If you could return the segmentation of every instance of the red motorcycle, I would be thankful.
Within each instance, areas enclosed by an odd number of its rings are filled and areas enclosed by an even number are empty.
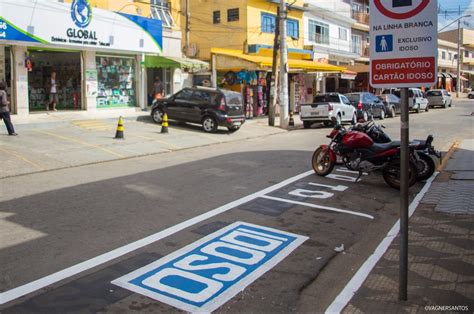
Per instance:
[[[373,172],[378,171],[382,172],[383,177],[387,184],[392,187],[398,189],[400,188],[400,142],[392,142],[380,144],[375,142],[366,134],[362,132],[351,130],[346,130],[342,125],[337,125],[327,137],[331,139],[330,145],[321,145],[314,153],[312,159],[312,166],[317,175],[321,176],[325,176],[332,172],[338,158],[342,160],[343,164],[350,170],[359,172],[359,176],[356,181],[357,182],[364,172]],[[416,164],[413,159],[414,146],[410,146],[409,177],[409,186],[414,185],[417,181],[418,172]]]

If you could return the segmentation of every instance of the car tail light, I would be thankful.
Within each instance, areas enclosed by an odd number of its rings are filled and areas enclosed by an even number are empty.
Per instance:
[[[329,104],[328,105],[328,111],[332,111],[333,109],[333,105]]]
[[[222,97],[219,105],[218,110],[223,111],[225,111],[225,106],[226,108],[225,103],[225,99],[223,98]]]
[[[357,109],[363,109],[363,105],[362,102],[359,102],[357,105]]]

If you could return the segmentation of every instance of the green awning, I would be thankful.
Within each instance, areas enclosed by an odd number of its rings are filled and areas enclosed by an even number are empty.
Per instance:
[[[154,56],[145,56],[145,68],[178,68],[187,69],[191,71],[209,70],[209,63],[199,60],[187,58],[172,57]]]

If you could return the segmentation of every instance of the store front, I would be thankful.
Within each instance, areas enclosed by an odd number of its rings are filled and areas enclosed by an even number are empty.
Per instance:
[[[268,113],[269,101],[269,94],[270,79],[272,64],[272,57],[257,55],[253,55],[245,54],[237,50],[214,48],[211,51],[213,62],[213,75],[216,86],[241,92],[246,106],[246,114],[247,118],[262,115]],[[289,97],[290,105],[289,110],[297,112],[300,104],[308,99],[308,92],[313,93],[312,84],[308,86],[306,82],[308,74],[315,78],[317,72],[343,72],[345,68],[308,60],[288,58],[289,78]]]
[[[146,107],[146,72],[144,66],[145,55],[161,55],[163,45],[161,21],[152,19],[94,8],[87,2],[85,7],[78,11],[78,0],[74,0],[71,4],[56,2],[35,2],[24,0],[8,0],[0,2],[0,11],[5,13],[4,19],[0,17],[0,80],[11,81],[9,85],[14,111],[21,115],[48,110],[83,110],[90,111],[123,108]],[[51,80],[54,73],[55,79]]]
[[[51,81],[52,73],[56,73],[56,91],[58,102],[55,107],[58,110],[82,110],[81,93],[81,56],[80,52],[66,52],[35,50],[28,50],[28,59],[32,66],[28,72],[28,88],[29,110],[30,112],[50,110]]]

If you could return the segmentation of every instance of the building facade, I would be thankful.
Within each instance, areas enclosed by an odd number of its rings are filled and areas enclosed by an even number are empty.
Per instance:
[[[39,0],[34,2],[26,0],[5,0],[0,3],[1,18],[0,23],[0,79],[7,83],[12,112],[22,115],[49,110],[83,110],[92,112],[97,110],[146,108],[154,77],[160,75],[164,82],[166,92],[170,93],[186,84],[186,70],[179,61],[182,56],[181,41],[180,19],[177,13],[173,17],[171,6],[164,1],[134,2],[123,0],[106,1],[102,0],[84,0],[64,1]],[[158,62],[154,59],[162,56],[173,58],[173,62]],[[176,12],[180,12],[180,0],[172,3]],[[54,109],[48,104],[56,98],[57,104]],[[56,76],[53,91],[51,80],[54,71]],[[51,92],[55,92],[56,97],[51,97]]]

